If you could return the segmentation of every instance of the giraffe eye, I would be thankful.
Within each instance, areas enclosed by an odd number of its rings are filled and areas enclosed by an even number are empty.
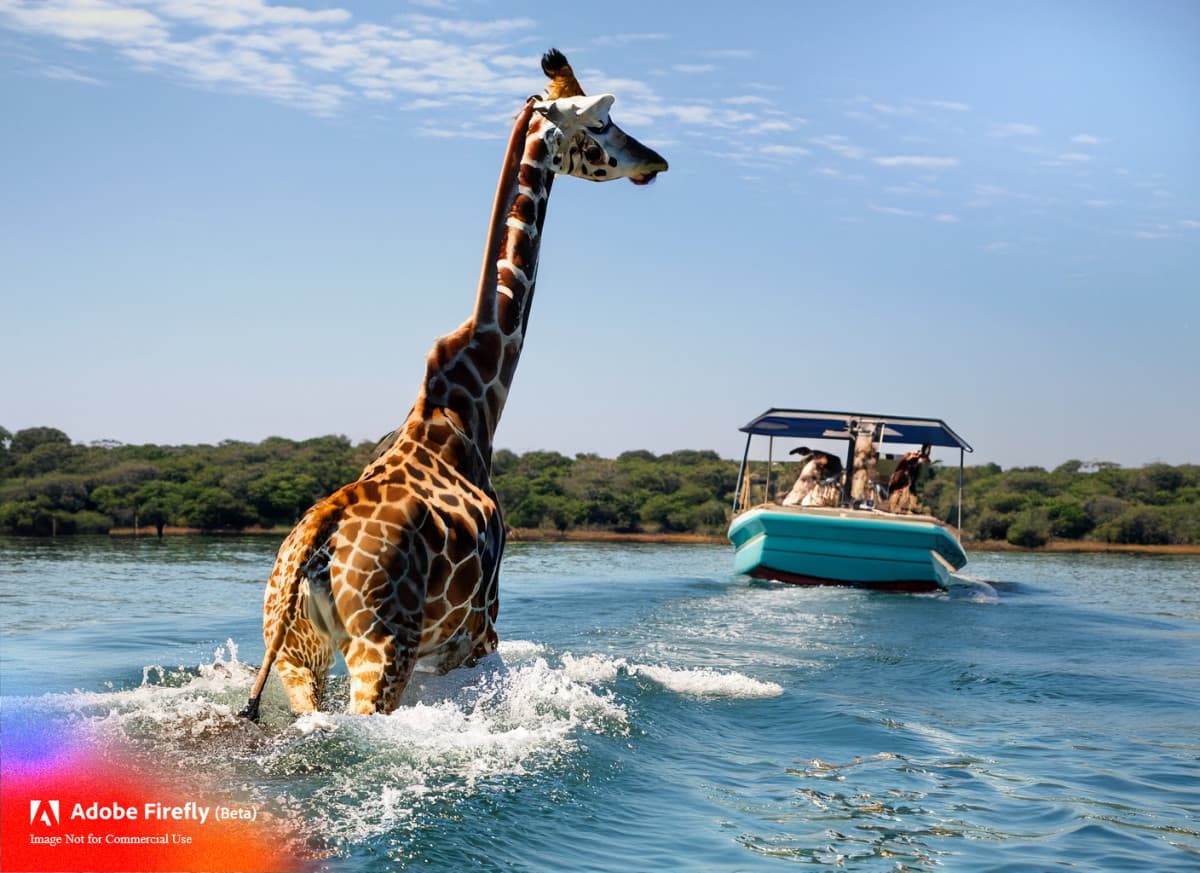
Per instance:
[[[604,157],[604,152],[599,146],[592,144],[584,148],[584,155],[587,160],[592,163],[598,163],[602,161]]]

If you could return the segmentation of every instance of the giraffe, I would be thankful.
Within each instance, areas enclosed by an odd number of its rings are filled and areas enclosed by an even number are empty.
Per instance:
[[[387,438],[358,478],[312,506],[281,545],[264,594],[264,659],[242,716],[256,721],[263,688],[274,664],[295,715],[316,711],[338,649],[350,675],[350,712],[364,714],[394,711],[418,659],[427,657],[443,672],[490,654],[497,649],[498,573],[506,533],[491,476],[493,438],[525,339],[548,196],[557,173],[600,182],[624,177],[641,186],[669,167],[660,155],[627,135],[608,117],[613,95],[586,96],[562,52],[552,49],[541,58],[549,82],[543,94],[527,99],[510,136],[495,199],[474,312],[457,330],[435,341],[415,403],[402,425]]]
[[[926,444],[918,451],[911,451],[904,454],[894,470],[888,482],[888,499],[886,507],[887,511],[895,513],[905,513],[922,514],[927,511],[917,498],[916,488],[922,466],[931,463],[930,453],[932,445]]]

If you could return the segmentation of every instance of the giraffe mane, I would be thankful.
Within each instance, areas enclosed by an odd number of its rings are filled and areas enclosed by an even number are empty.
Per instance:
[[[563,53],[553,47],[542,56],[542,70],[551,80],[546,90],[546,99],[555,100],[563,97],[584,96],[584,91],[576,78],[570,65]]]

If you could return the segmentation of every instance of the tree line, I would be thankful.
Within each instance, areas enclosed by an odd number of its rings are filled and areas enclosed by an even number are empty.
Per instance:
[[[56,428],[39,427],[10,432],[0,427],[0,533],[27,535],[105,533],[115,528],[163,529],[179,526],[204,531],[290,528],[313,502],[357,477],[374,452],[373,443],[353,444],[344,436],[325,436],[299,441],[274,437],[255,443],[235,441],[191,446],[127,445],[106,441],[83,445]],[[612,459],[588,453],[569,457],[554,451],[513,452],[499,449],[493,459],[494,480],[509,527],[557,530],[721,534],[728,522],[740,464],[708,451],[682,450],[659,455],[646,451],[627,451]],[[1200,465],[1153,464],[1127,469],[1116,464],[1069,461],[1050,471],[1035,466],[1004,470],[994,464],[966,467],[962,533],[968,541],[1000,540],[1034,548],[1055,539],[1145,545],[1200,544]],[[934,467],[920,489],[921,499],[937,517],[954,524],[958,518],[957,468]],[[797,471],[795,465],[779,464],[774,476],[786,492]]]

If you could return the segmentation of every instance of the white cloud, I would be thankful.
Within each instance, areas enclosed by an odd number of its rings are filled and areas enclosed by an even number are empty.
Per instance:
[[[686,124],[694,124],[703,125],[712,122],[715,116],[714,109],[710,106],[699,104],[687,104],[683,105],[664,107],[663,112]]]
[[[868,153],[866,149],[853,144],[845,137],[841,135],[826,135],[818,137],[808,140],[813,144],[818,145],[843,157],[854,160],[860,160],[866,157]]]
[[[676,64],[671,67],[676,72],[686,74],[699,74],[713,72],[716,70],[716,66],[711,64]]]
[[[1008,249],[1012,246],[1009,242],[1001,241],[994,241],[983,246],[985,251],[994,252],[1000,252]]]
[[[826,166],[814,168],[813,173],[817,175],[840,180],[858,183],[865,182],[865,176],[857,173],[846,173],[837,169]]]
[[[873,158],[872,161],[878,165],[892,167],[914,167],[928,169],[940,169],[958,166],[959,160],[953,157],[914,155],[898,155],[896,156],[882,156]]]
[[[962,102],[945,100],[931,99],[910,99],[908,102],[914,105],[953,112],[966,112],[970,111],[970,105]]]
[[[1093,156],[1089,154],[1078,152],[1069,152],[1058,155],[1058,160],[1063,162],[1072,163],[1085,163],[1091,161]]]
[[[902,196],[941,197],[945,193],[939,189],[926,184],[913,182],[901,185],[893,185],[887,186],[883,189],[885,193]]]
[[[748,133],[771,133],[788,132],[793,130],[794,126],[790,123],[780,120],[768,120],[755,125],[748,129]]]
[[[1116,205],[1118,201],[1099,199],[1090,199],[1083,201],[1084,205],[1093,209],[1104,209]]]
[[[510,34],[515,31],[530,29],[537,24],[530,18],[516,18],[485,21],[473,21],[423,15],[405,16],[404,20],[415,32],[424,33],[448,34],[476,40],[491,39]]]
[[[748,49],[731,49],[719,49],[702,52],[703,56],[713,58],[743,60],[752,59],[755,55],[755,51]]]
[[[1093,146],[1102,144],[1107,140],[1088,134],[1077,134],[1071,138],[1071,142],[1075,144]]]
[[[386,101],[404,97],[437,96],[444,105],[487,105],[539,90],[544,82],[535,55],[520,57],[511,50],[512,36],[535,26],[531,18],[515,18],[475,21],[424,14],[407,15],[402,26],[355,23],[347,10],[332,7],[312,9],[295,2],[268,3],[264,0],[136,0],[136,5],[108,0],[0,0],[0,24],[87,46],[112,45],[117,55],[143,72],[167,72],[204,87],[219,87],[240,93],[259,96],[321,115],[337,113],[351,100]],[[505,36],[503,47],[471,44],[472,40],[498,39]],[[68,78],[67,67],[50,68],[44,75]]]
[[[773,157],[791,158],[803,156],[810,154],[809,150],[802,147],[777,144],[764,146],[759,150],[762,154]]]
[[[138,44],[166,40],[168,32],[165,23],[156,15],[143,9],[136,9],[106,0],[5,0],[0,5],[0,15],[20,30],[58,37],[73,42],[101,41],[116,44]]]
[[[740,95],[726,98],[722,102],[728,103],[732,105],[770,105],[772,101],[764,97],[756,95]]]
[[[68,81],[92,85],[98,85],[103,84],[100,80],[65,67],[55,65],[41,69],[40,74],[44,77],[57,80]]]
[[[873,202],[868,202],[867,206],[869,210],[881,214],[904,218],[921,219],[929,219],[937,223],[948,224],[956,223],[960,220],[956,215],[944,212],[931,214],[923,211],[893,206],[877,204]]]
[[[663,41],[670,39],[669,35],[661,33],[629,33],[625,34],[615,34],[596,37],[592,41],[594,45],[605,47],[621,47],[638,42]]]
[[[217,30],[230,30],[265,25],[314,25],[344,23],[350,19],[350,13],[343,9],[310,10],[286,5],[269,5],[261,0],[149,0],[142,0],[145,4],[153,7],[165,18],[186,21]]]
[[[1035,136],[1039,134],[1039,128],[1032,124],[1020,122],[1010,122],[1002,124],[993,124],[989,133],[990,136],[997,137],[1016,137]]]
[[[1179,226],[1184,229],[1191,230],[1200,230],[1200,220],[1190,219],[1183,219],[1178,222]]]
[[[968,205],[975,207],[981,207],[991,205],[997,200],[1008,200],[1032,205],[1039,208],[1046,208],[1060,204],[1060,198],[1044,193],[1031,194],[1027,192],[1013,190],[997,185],[985,183],[978,183],[973,186],[973,191],[976,196]]]
[[[504,132],[500,130],[482,130],[468,125],[444,126],[429,124],[423,124],[417,128],[416,133],[420,136],[444,139],[460,139],[499,140],[504,138]]]
[[[912,218],[921,218],[925,217],[925,213],[907,209],[889,206],[883,206],[873,203],[868,203],[868,208],[872,211],[883,214]]]
[[[893,116],[903,116],[914,114],[914,109],[910,106],[888,104],[881,102],[871,102],[870,105],[873,110],[879,114]]]

